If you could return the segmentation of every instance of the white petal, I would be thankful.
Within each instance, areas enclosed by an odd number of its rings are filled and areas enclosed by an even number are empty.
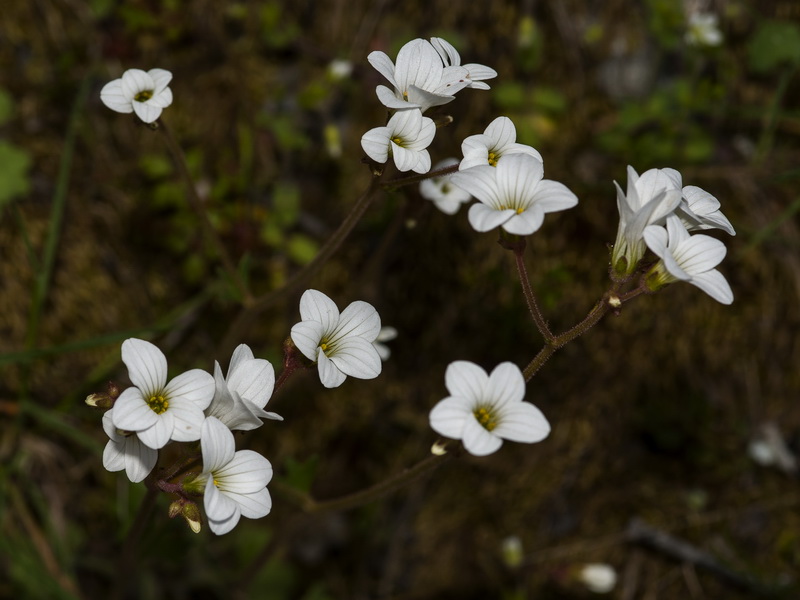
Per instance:
[[[550,424],[538,408],[526,401],[513,404],[506,405],[501,412],[499,423],[491,433],[514,442],[533,443],[544,439],[550,434]]]
[[[173,98],[172,92],[168,87],[160,92],[156,93],[150,99],[146,101],[146,104],[161,109],[168,107],[172,104]],[[159,109],[159,116],[161,111]]]
[[[392,154],[395,165],[399,171],[404,172],[411,170],[415,170],[419,160],[419,156],[418,152],[399,146],[394,142],[391,142]]]
[[[436,37],[431,37],[430,42],[439,54],[445,66],[455,65],[456,66],[460,65],[460,56],[454,46],[442,38]]]
[[[469,361],[454,361],[448,365],[445,375],[445,384],[447,389],[451,396],[465,398],[477,402],[486,399],[485,392],[489,378],[485,370],[476,364]]]
[[[125,437],[117,433],[117,428],[114,426],[112,417],[113,413],[113,408],[104,413],[102,419],[102,426],[106,434],[112,441],[121,442],[125,440]]]
[[[272,503],[268,489],[264,488],[255,493],[244,495],[231,493],[230,497],[238,504],[241,511],[241,515],[250,519],[255,519],[264,517],[271,511]]]
[[[481,84],[482,88],[475,84],[480,81],[497,77],[497,72],[493,69],[484,65],[473,63],[462,65],[469,73],[469,77],[473,82],[472,87],[478,89],[489,89],[489,86],[485,84]]]
[[[212,477],[208,477],[204,493],[204,506],[208,520],[221,521],[226,521],[236,514],[236,521],[238,522],[239,509],[237,503],[216,488]]]
[[[158,419],[158,415],[150,408],[142,394],[138,388],[126,388],[117,399],[114,406],[112,418],[114,426],[119,429],[127,431],[139,431],[147,429],[155,425]]]
[[[378,51],[372,51],[367,58],[368,62],[396,88],[398,87],[394,75],[395,68],[393,62],[384,52]]]
[[[210,374],[200,369],[192,369],[172,379],[165,388],[164,392],[170,402],[175,399],[183,399],[193,404],[201,411],[206,409],[210,404],[215,392],[216,387],[214,379]]]
[[[437,403],[431,411],[429,417],[430,425],[433,430],[439,434],[449,438],[457,439],[461,439],[466,421],[473,418],[471,400],[464,397],[447,397]]]
[[[498,162],[495,170],[498,192],[498,197],[502,205],[527,208],[531,204],[536,190],[543,176],[543,164],[532,156],[525,154],[512,154],[503,156]]]
[[[315,321],[303,321],[294,325],[291,330],[290,335],[293,342],[303,355],[310,360],[316,361],[319,347],[324,332],[323,325]]]
[[[123,73],[122,80],[122,88],[125,95],[132,99],[139,93],[143,91],[154,91],[155,87],[155,83],[151,77],[145,72],[139,69],[128,69]]]
[[[510,362],[503,362],[496,366],[490,375],[485,390],[486,399],[490,401],[495,408],[500,408],[509,403],[517,403],[522,402],[525,392],[525,381],[521,370],[514,364]]]
[[[398,53],[395,68],[395,76],[398,89],[406,92],[412,85],[422,89],[432,91],[439,83],[442,77],[443,67],[442,61],[435,49],[427,40],[415,39],[404,45]]]
[[[102,458],[104,468],[110,472],[116,472],[125,469],[125,455],[124,451],[125,445],[125,440],[118,442],[109,439],[104,449]]]
[[[667,249],[668,235],[666,229],[660,226],[652,225],[645,228],[643,235],[645,242],[650,250],[654,252],[658,257],[663,259],[665,255],[669,253]]]
[[[325,388],[335,388],[342,384],[346,378],[346,375],[340,371],[332,361],[320,349],[318,356],[318,370],[321,382]]]
[[[171,72],[164,69],[156,68],[149,70],[147,73],[151,78],[154,84],[154,96],[158,95],[167,88],[173,76]]]
[[[229,462],[221,468],[213,470],[214,478],[218,480],[220,490],[224,493],[248,494],[256,492],[265,487],[271,479],[273,472],[270,462],[258,453],[251,450],[242,450],[237,452]]]
[[[710,270],[717,266],[724,258],[727,251],[724,243],[709,236],[698,234],[683,242],[674,252],[675,259],[683,270],[690,275],[696,275]]]
[[[420,105],[409,102],[397,97],[396,93],[385,86],[381,85],[376,87],[376,94],[380,102],[388,108],[395,110],[417,109],[421,108]]]
[[[516,216],[516,212],[512,209],[498,210],[490,207],[482,203],[476,203],[471,206],[468,213],[468,219],[471,225],[476,231],[481,232],[489,231],[503,224],[514,216]]]
[[[134,483],[142,482],[149,475],[156,463],[158,458],[158,451],[150,448],[145,445],[135,436],[130,436],[126,441],[125,454],[124,458],[126,474],[129,480]]]
[[[388,153],[390,145],[390,131],[388,127],[377,127],[368,131],[362,136],[361,143],[362,148],[369,157],[379,163],[385,163],[388,159]]]
[[[339,318],[339,310],[335,303],[327,296],[321,292],[313,289],[310,289],[305,291],[300,300],[300,314],[303,321],[309,320],[318,322],[322,324],[324,333],[332,331],[335,327]]]
[[[533,201],[546,213],[564,210],[574,207],[578,204],[578,199],[576,195],[567,188],[564,184],[550,180],[543,180],[538,183],[535,190]]]
[[[332,335],[336,339],[347,336],[355,336],[362,337],[371,342],[375,340],[381,331],[381,323],[380,318],[376,310],[371,304],[361,301],[355,301],[346,307],[339,317],[339,321]]]
[[[690,283],[696,286],[719,302],[728,305],[733,302],[733,294],[729,284],[722,274],[716,270],[712,270],[707,272],[696,275],[692,278]]]
[[[262,359],[253,359],[240,365],[236,370],[229,374],[227,383],[230,389],[236,392],[243,398],[248,400],[261,409],[266,405],[272,394],[275,381],[274,369],[269,361]]]
[[[232,355],[228,370],[228,377],[231,377],[245,362],[256,359],[250,347],[245,344],[239,344],[234,351]]]
[[[502,439],[486,430],[474,417],[466,420],[462,439],[465,449],[471,454],[475,456],[485,456],[491,454],[499,449],[502,445]]]
[[[420,174],[424,174],[430,171],[431,165],[431,161],[430,156],[427,150],[424,150],[417,152],[417,164],[413,167],[413,171]]]
[[[407,89],[409,102],[412,106],[416,106],[423,112],[432,107],[446,104],[454,100],[456,96],[445,94],[436,94],[413,85]]]
[[[170,405],[167,411],[173,415],[174,423],[173,430],[171,434],[171,439],[180,442],[186,442],[199,440],[201,436],[202,427],[206,418],[201,408],[196,404],[191,401],[181,397],[178,397],[173,399],[169,400]]]
[[[149,397],[156,395],[164,389],[167,381],[167,360],[163,353],[154,345],[149,342],[135,338],[131,338],[124,341],[121,349],[122,359],[128,370],[130,379],[134,385],[141,390],[142,394]]]
[[[358,337],[349,337],[337,343],[335,351],[328,357],[335,367],[345,375],[361,379],[371,379],[376,377],[380,374],[382,366],[379,354],[371,342],[364,338]]]
[[[208,417],[202,425],[201,446],[204,473],[214,473],[232,461],[235,454],[235,443],[233,433],[215,417]]]
[[[532,147],[531,146],[517,143],[513,143],[502,149],[502,154],[503,156],[515,154],[526,154],[543,163],[543,159],[539,151]]]
[[[133,107],[134,111],[141,120],[146,123],[152,123],[158,119],[163,109],[152,104],[139,102],[135,100],[133,102]]]
[[[228,533],[235,528],[240,519],[240,510],[236,504],[235,512],[229,517],[223,520],[214,520],[208,517],[208,524],[211,531],[217,535],[223,535]]]
[[[159,449],[166,445],[171,438],[174,428],[174,414],[168,410],[157,416],[157,419],[153,426],[143,431],[136,431],[141,442],[153,449]]]
[[[491,147],[501,149],[508,145],[513,144],[516,140],[516,130],[514,124],[508,117],[500,116],[493,120],[483,133],[492,140]]]
[[[503,229],[512,234],[522,236],[531,234],[537,231],[542,226],[544,218],[544,212],[535,204],[520,214],[513,213],[509,219],[502,224]]]
[[[100,93],[101,101],[109,108],[120,113],[133,113],[132,99],[125,95],[122,86],[122,80],[118,79],[108,83],[102,88]]]

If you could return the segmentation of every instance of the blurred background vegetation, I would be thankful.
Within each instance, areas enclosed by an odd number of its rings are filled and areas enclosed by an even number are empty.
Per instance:
[[[687,10],[678,0],[406,1],[33,0],[4,3],[0,23],[0,563],[0,598],[583,598],[591,596],[574,576],[584,563],[608,562],[620,573],[614,599],[800,597],[800,492],[790,460],[782,469],[759,465],[747,452],[767,427],[792,453],[800,451],[798,179],[800,4],[793,1],[717,0],[701,7],[718,15],[724,40],[717,48],[686,44]],[[99,89],[129,68],[170,69],[175,103],[163,113],[186,152],[199,194],[240,271],[256,296],[277,288],[310,261],[371,180],[361,160],[360,136],[387,117],[373,92],[382,79],[365,60],[372,49],[395,54],[407,40],[435,35],[452,42],[466,61],[491,65],[499,74],[490,91],[466,90],[438,112],[455,117],[430,148],[433,161],[460,154],[460,142],[502,114],[515,120],[519,141],[537,147],[545,158],[545,177],[566,183],[581,199],[577,208],[550,216],[528,244],[531,279],[555,332],[581,319],[607,286],[608,249],[618,223],[613,180],[625,186],[625,168],[672,167],[719,199],[738,236],[715,233],[730,249],[721,269],[735,291],[734,305],[723,307],[692,286],[677,285],[629,304],[552,358],[528,386],[527,399],[539,406],[554,426],[550,439],[534,446],[507,444],[491,458],[461,458],[382,501],[352,511],[306,515],[275,486],[273,513],[220,538],[166,518],[168,498],[160,498],[134,558],[119,558],[145,487],[103,470],[101,414],[83,403],[110,380],[129,385],[118,347],[127,336],[150,339],[166,352],[172,372],[227,364],[232,347],[222,341],[242,306],[185,200],[185,190],[160,134],[101,105]],[[542,344],[527,314],[510,255],[496,244],[496,235],[472,232],[463,209],[453,218],[440,213],[412,187],[380,195],[341,250],[310,283],[343,306],[356,299],[368,300],[400,332],[380,378],[324,391],[313,372],[297,374],[267,407],[285,416],[239,441],[271,459],[278,480],[325,500],[363,488],[426,457],[436,437],[427,425],[428,410],[445,395],[443,372],[450,361],[467,358],[489,369],[504,359],[525,366]],[[240,340],[280,369],[282,343],[298,316],[299,289],[266,310]],[[740,581],[631,542],[625,532],[634,517],[691,545]],[[514,535],[522,544],[521,561],[503,559],[502,542]],[[352,75],[337,78],[328,67],[335,58],[352,62]]]

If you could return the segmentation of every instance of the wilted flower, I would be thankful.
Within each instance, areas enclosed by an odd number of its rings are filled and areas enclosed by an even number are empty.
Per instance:
[[[161,449],[170,439],[183,442],[198,440],[205,417],[203,413],[210,403],[214,394],[215,386],[213,377],[205,371],[194,369],[176,377],[167,384],[167,362],[163,353],[155,346],[147,341],[131,338],[122,343],[122,359],[128,368],[129,376],[134,386],[124,390],[116,401],[113,411],[113,424],[117,429],[135,432],[144,444],[153,449]]]
[[[503,157],[494,168],[488,165],[473,167],[456,173],[451,177],[454,184],[476,197],[481,202],[471,205],[469,212],[469,222],[476,231],[485,232],[500,226],[509,233],[517,235],[528,235],[538,230],[542,224],[546,213],[564,210],[576,206],[579,199],[562,183],[543,179],[543,166],[541,162],[529,154],[512,154]]]
[[[425,198],[433,202],[438,209],[447,214],[455,214],[463,203],[469,202],[472,197],[469,193],[456,186],[451,180],[452,174],[423,180],[420,184],[420,194]],[[434,171],[458,164],[458,160],[454,158],[448,158],[436,164],[433,168]]]
[[[455,439],[461,439],[466,450],[476,456],[484,456],[492,453],[500,448],[504,439],[518,442],[531,443],[540,441],[547,437],[550,431],[550,425],[539,409],[532,404],[524,401],[525,381],[519,368],[508,361],[497,366],[490,375],[476,364],[466,361],[457,361],[450,364],[446,370],[445,383],[450,396],[440,401],[432,410],[429,417],[431,426],[438,434]]]
[[[171,90],[168,85],[172,78],[172,73],[166,70],[156,68],[146,72],[139,69],[130,69],[124,72],[122,78],[107,83],[101,90],[101,100],[109,108],[117,112],[124,113],[135,112],[140,119],[146,123],[152,123],[158,119],[163,109],[171,105],[173,99]]]
[[[723,243],[709,236],[701,234],[690,236],[677,216],[667,217],[666,229],[660,226],[648,226],[644,232],[644,239],[650,249],[661,259],[647,274],[647,282],[650,289],[656,290],[665,285],[679,280],[688,282],[698,287],[720,303],[731,304],[733,300],[732,290],[723,275],[714,268],[722,261],[726,254],[726,248]]]
[[[292,341],[305,357],[317,363],[321,382],[327,388],[339,387],[348,376],[363,379],[373,379],[381,373],[381,359],[373,343],[381,330],[380,318],[374,306],[362,301],[353,302],[340,314],[337,306],[328,296],[316,290],[307,290],[300,299],[301,322],[294,325],[291,330]]]
[[[421,174],[427,173],[431,166],[431,160],[427,148],[433,140],[436,130],[435,124],[430,118],[424,117],[418,109],[399,111],[393,115],[386,126],[371,129],[362,136],[361,145],[368,156],[379,163],[386,163],[390,154],[398,170],[403,171],[412,170]]]

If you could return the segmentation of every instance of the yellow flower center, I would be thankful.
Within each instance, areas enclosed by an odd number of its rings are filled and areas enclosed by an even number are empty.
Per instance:
[[[396,136],[392,138],[390,140],[399,146],[403,147],[403,142],[402,138]]]
[[[153,97],[153,90],[144,90],[134,95],[134,100],[141,102],[145,102]]]
[[[157,414],[161,414],[165,412],[169,407],[169,403],[166,397],[162,395],[158,395],[156,396],[151,396],[147,403],[150,408]]]
[[[495,153],[496,152],[490,151],[488,155],[488,161],[491,166],[496,167],[498,161],[500,157]]]
[[[214,477],[213,482],[214,486],[218,488],[219,488],[219,483],[217,479],[215,478]]]
[[[473,413],[478,422],[488,431],[495,429],[498,423],[493,413],[490,408],[480,407],[473,411]]]

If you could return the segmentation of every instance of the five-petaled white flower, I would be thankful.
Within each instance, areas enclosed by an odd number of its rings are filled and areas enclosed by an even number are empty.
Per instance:
[[[645,227],[662,221],[677,208],[681,200],[681,175],[673,169],[650,169],[639,176],[632,166],[628,166],[627,192],[623,193],[619,185],[615,182],[620,220],[616,239],[612,252],[611,264],[616,271],[623,274],[632,274],[645,252],[643,234]]]
[[[388,80],[394,90],[380,84],[375,90],[381,103],[390,109],[403,110],[414,108],[424,112],[431,107],[446,104],[454,99],[454,94],[471,84],[466,68],[459,66],[444,66],[440,55],[431,43],[423,39],[415,39],[404,45],[398,52],[396,66],[385,53],[380,51],[373,51],[368,56],[369,63]]]
[[[484,456],[492,453],[500,448],[504,439],[518,442],[531,443],[541,441],[549,435],[550,425],[539,409],[532,404],[524,401],[525,381],[519,368],[511,362],[500,363],[489,376],[480,366],[468,361],[455,361],[448,366],[445,376],[445,383],[450,396],[440,401],[432,410],[429,417],[431,426],[438,434],[451,438],[461,439],[466,450],[476,456]]]
[[[110,438],[104,449],[103,456],[103,465],[110,472],[125,470],[128,477],[131,482],[137,483],[145,479],[152,470],[157,461],[158,451],[143,444],[136,435],[130,432],[121,432],[114,426],[112,418],[113,409],[104,412],[102,420],[103,429]]]
[[[235,451],[234,437],[231,431],[215,417],[208,417],[202,425],[201,447],[203,463],[203,470],[196,480],[198,484],[204,484],[204,506],[210,529],[217,535],[222,535],[232,530],[238,522],[241,516],[252,519],[264,517],[270,512],[272,505],[271,497],[266,487],[272,477],[273,472],[270,462],[258,453],[250,450]]]
[[[172,78],[172,73],[166,70],[156,68],[146,72],[139,69],[129,69],[124,72],[122,78],[107,83],[100,92],[102,102],[109,108],[117,112],[124,113],[135,112],[140,119],[146,123],[152,123],[158,119],[163,109],[171,105],[173,99],[171,90],[168,85]]]
[[[340,314],[337,306],[328,296],[316,290],[307,290],[300,299],[301,322],[294,325],[291,330],[291,338],[300,352],[310,360],[317,362],[321,383],[328,388],[334,388],[342,384],[348,375],[360,379],[373,379],[381,373],[381,358],[373,344],[381,329],[380,317],[373,306],[363,301],[353,302]]]
[[[427,173],[431,166],[430,156],[426,148],[430,145],[437,131],[434,122],[429,118],[423,117],[421,112],[416,109],[395,112],[385,126],[371,129],[362,136],[361,145],[368,156],[379,163],[386,163],[390,153],[398,170],[405,172],[411,170],[421,174]]]
[[[661,259],[647,274],[647,284],[651,289],[656,290],[665,285],[679,280],[688,282],[698,287],[720,303],[731,304],[733,300],[733,294],[729,284],[722,274],[714,268],[722,261],[726,254],[726,247],[722,242],[706,235],[700,234],[690,236],[677,216],[673,215],[666,219],[666,228],[659,226],[648,226],[644,232],[644,239],[651,250]]]
[[[723,41],[723,37],[718,25],[718,18],[716,14],[699,12],[694,12],[689,16],[688,23],[688,29],[685,35],[686,42],[690,45],[711,47],[720,45]]]
[[[278,414],[262,410],[272,395],[275,379],[273,366],[266,360],[255,358],[250,348],[243,343],[234,350],[228,370],[227,378],[223,377],[219,363],[215,361],[215,369],[214,374],[216,389],[213,400],[205,412],[206,416],[214,416],[232,430],[251,430],[262,426],[261,418],[284,420]]]
[[[484,165],[457,172],[452,177],[453,183],[477,198],[481,202],[471,205],[468,215],[470,224],[476,231],[485,232],[500,226],[509,233],[517,235],[528,235],[538,230],[542,224],[546,213],[564,210],[576,206],[579,200],[567,187],[558,182],[543,179],[543,167],[542,162],[527,154],[510,154],[499,160],[496,167]]]
[[[472,197],[469,193],[454,185],[451,180],[452,174],[423,180],[420,184],[420,194],[428,200],[432,201],[439,210],[450,215],[455,214],[463,203],[469,202]],[[460,162],[455,158],[448,158],[436,164],[433,168],[434,171],[447,167],[456,165]]]
[[[491,87],[482,81],[497,77],[497,72],[492,68],[482,65],[473,63],[462,65],[460,56],[455,47],[442,38],[434,37],[430,41],[433,46],[439,54],[445,67],[452,66],[461,66],[468,71],[466,76],[469,83],[469,88],[487,90]]]
[[[464,157],[459,166],[459,170],[463,170],[480,165],[487,165],[496,166],[498,161],[503,155],[520,154],[527,154],[543,162],[541,155],[537,150],[530,146],[516,143],[516,130],[512,121],[508,117],[502,116],[493,120],[482,134],[473,135],[466,138],[462,143],[461,149]]]
[[[167,384],[167,362],[163,353],[154,345],[143,340],[132,338],[122,343],[122,359],[128,368],[129,376],[134,386],[124,390],[115,403],[113,411],[113,424],[117,429],[136,432],[140,440],[148,447],[158,449],[164,446],[170,439],[181,442],[200,440],[201,427],[205,418],[203,413],[213,398],[215,387],[214,378],[203,370],[193,369],[174,378]]]

